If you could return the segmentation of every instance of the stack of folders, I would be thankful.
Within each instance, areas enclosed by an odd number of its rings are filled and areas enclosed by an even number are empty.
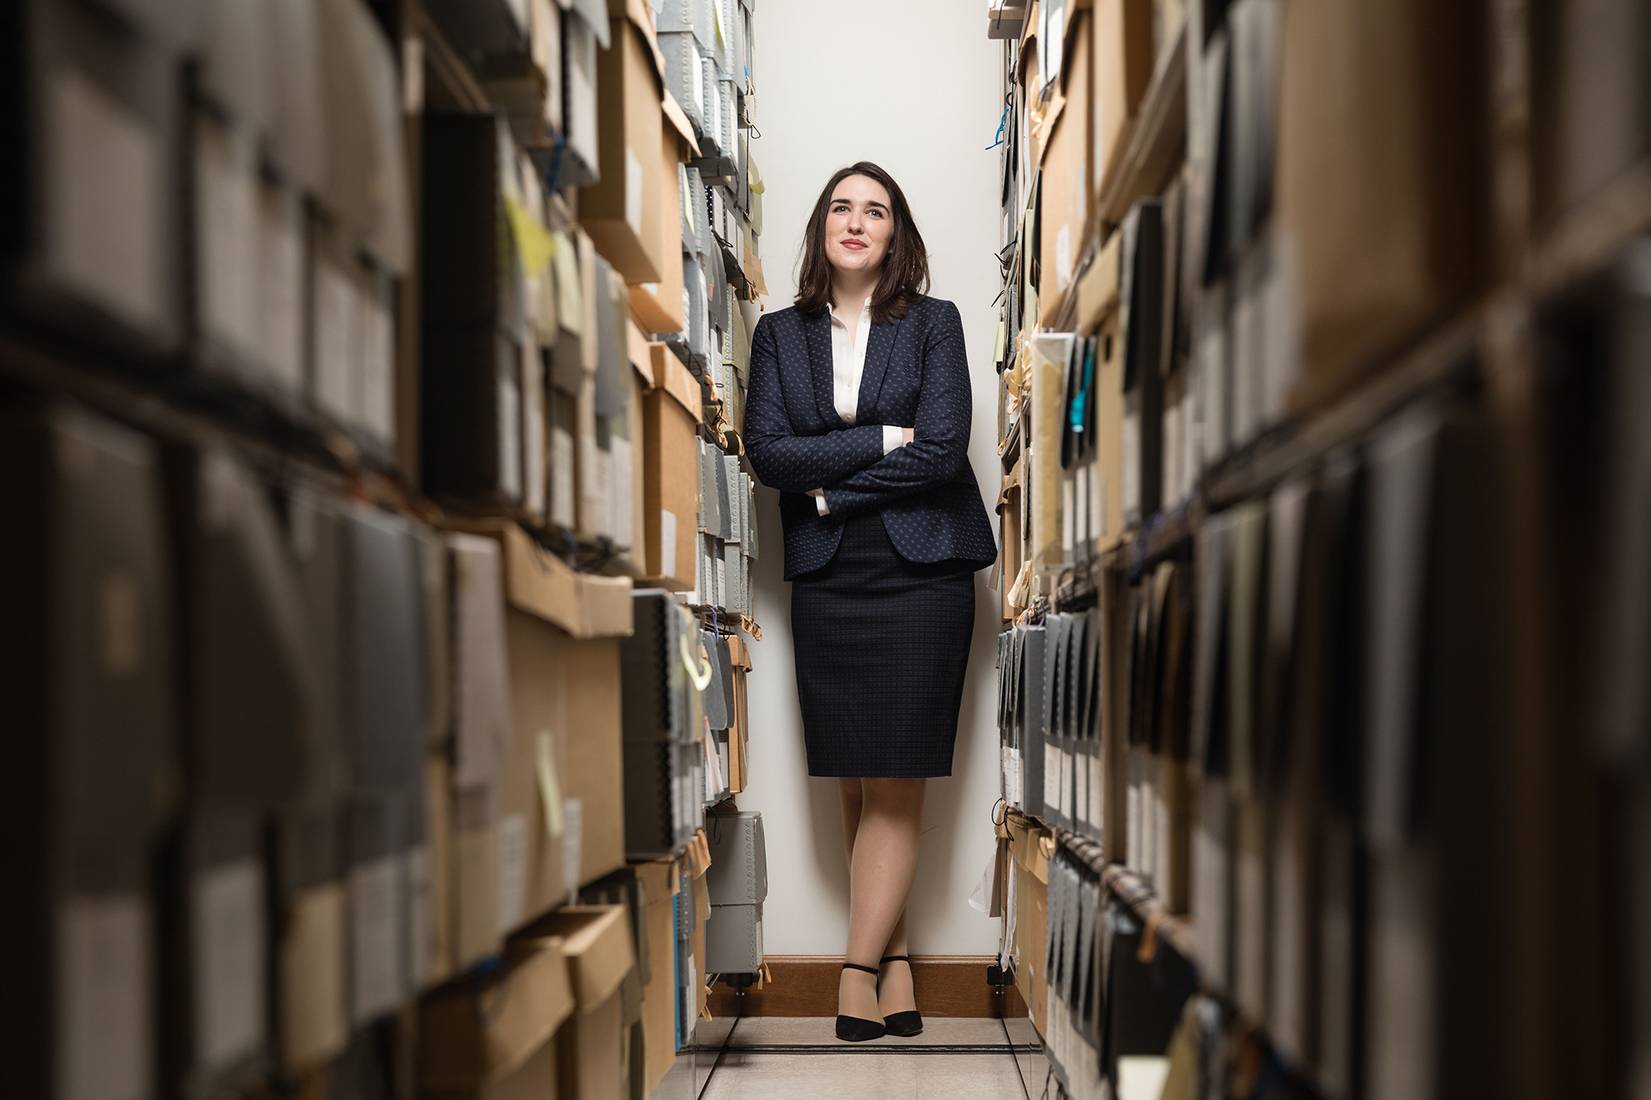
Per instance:
[[[742,467],[738,456],[726,454],[717,445],[699,440],[700,509],[699,514],[700,550],[695,590],[689,601],[697,606],[714,608],[733,617],[752,615],[751,569],[757,553],[753,508],[754,492],[752,480]]]
[[[1098,844],[1067,836],[1057,848],[1049,863],[1047,960],[1048,992],[1046,1047],[1053,1069],[1068,1095],[1078,1098],[1161,1096],[1169,1065],[1165,1054],[1189,1000],[1198,992],[1195,966],[1170,947],[1160,945],[1135,914],[1111,898],[1101,881],[1102,855]]]
[[[1003,797],[1009,806],[1032,816],[1043,816],[1045,741],[1043,715],[1045,701],[1044,678],[1046,627],[1039,625],[1012,628],[999,635],[999,723]]]
[[[625,808],[626,854],[631,861],[668,856],[691,838],[702,822],[705,757],[703,733],[706,716],[703,693],[715,682],[714,670],[704,653],[697,624],[670,592],[647,588],[634,593],[634,632],[622,647]]]
[[[1099,838],[1104,802],[1100,727],[1102,697],[1100,619],[1095,612],[1050,614],[1045,617],[1043,726],[1045,742],[1043,816],[1050,823]]]
[[[699,793],[704,804],[713,804],[729,794],[730,759],[730,731],[736,722],[736,704],[734,682],[734,661],[728,637],[719,633],[702,629],[699,634],[704,655],[709,667],[709,674],[703,694],[706,729],[701,739],[704,756],[704,784]]]
[[[1190,846],[1187,767],[1191,673],[1192,599],[1185,566],[1178,562],[1163,562],[1137,584],[1121,590],[1122,625],[1129,630],[1130,675],[1123,688],[1127,708],[1122,725],[1127,742],[1120,785],[1124,788],[1123,819],[1113,827],[1124,835],[1109,835],[1109,843],[1125,853],[1124,862],[1150,884],[1173,912],[1185,912]]]

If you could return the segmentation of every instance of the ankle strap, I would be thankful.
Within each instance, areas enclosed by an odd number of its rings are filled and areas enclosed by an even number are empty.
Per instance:
[[[875,967],[867,966],[851,962],[845,961],[842,965],[844,969],[851,969],[876,975],[879,970]]]
[[[884,957],[879,961],[882,963],[897,961],[905,961],[909,966],[911,960],[908,955],[889,955]]]

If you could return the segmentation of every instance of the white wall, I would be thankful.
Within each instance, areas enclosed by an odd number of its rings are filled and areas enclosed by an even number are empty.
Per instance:
[[[933,295],[957,302],[965,325],[975,404],[970,457],[989,509],[1000,483],[991,355],[996,326],[999,153],[988,151],[1000,116],[999,44],[985,38],[983,5],[944,0],[757,0],[754,13],[755,124],[763,136],[750,145],[766,185],[761,251],[772,311],[792,304],[802,235],[813,201],[833,171],[863,158],[879,164],[902,186],[929,251]],[[765,949],[772,954],[841,954],[847,930],[847,881],[834,780],[807,777],[789,626],[789,586],[783,579],[783,543],[775,493],[760,492],[756,614],[765,638],[753,646],[751,779],[740,806],[764,811],[770,890],[765,909]],[[929,782],[920,867],[910,911],[912,951],[924,954],[991,954],[997,950],[996,923],[970,909],[966,901],[993,849],[990,813],[998,790],[994,656],[998,617],[986,570],[976,575],[977,621],[951,777]]]

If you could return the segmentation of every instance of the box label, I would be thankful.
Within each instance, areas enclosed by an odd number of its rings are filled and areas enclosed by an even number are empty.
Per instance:
[[[136,893],[106,897],[68,899],[60,910],[57,936],[55,1068],[60,1100],[138,1100],[147,1095],[151,1071],[151,930],[145,899]]]
[[[624,213],[626,224],[638,235],[642,234],[643,198],[643,185],[644,179],[641,165],[633,150],[626,147],[624,159]]]
[[[497,830],[499,877],[498,917],[500,934],[517,926],[525,916],[527,845],[527,824],[524,814],[512,814],[501,817]]]
[[[1072,265],[1070,224],[1063,224],[1057,232],[1055,246],[1055,271],[1058,291],[1065,291],[1071,283]]]
[[[264,884],[258,861],[246,859],[214,870],[199,872],[193,884],[190,912],[193,944],[191,993],[195,1011],[195,1055],[201,1064],[214,1070],[252,1053],[265,1032],[265,984],[264,949],[267,940],[264,917]]]
[[[564,830],[562,835],[564,859],[564,883],[569,900],[573,900],[583,879],[582,872],[582,833],[583,829],[582,798],[568,798],[564,804]]]
[[[661,508],[660,517],[660,571],[662,576],[672,576],[676,574],[677,566],[677,517],[673,511]]]

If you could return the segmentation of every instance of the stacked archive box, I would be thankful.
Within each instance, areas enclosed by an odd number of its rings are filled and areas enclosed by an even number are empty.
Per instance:
[[[1637,1096],[1651,1020],[1645,974],[1606,960],[1651,958],[1634,861],[1646,853],[1647,702],[1622,653],[1643,651],[1648,591],[1620,565],[1643,540],[1644,434],[1626,426],[1626,408],[1644,409],[1645,293],[1635,280],[1651,228],[1650,134],[1598,119],[1644,119],[1647,17],[1639,5],[1368,5],[1287,0],[1043,0],[990,6],[989,35],[1005,40],[1004,291],[998,344],[1004,633],[999,637],[1004,946],[1065,1095]],[[1582,988],[1581,1009],[1557,1011],[1555,996]],[[1573,937],[1610,946],[1579,963]]]
[[[27,962],[16,984],[31,1001],[18,1089],[36,1097],[484,1095],[507,1089],[587,1097],[644,1096],[663,1081],[705,1007],[706,805],[744,784],[749,560],[757,553],[737,435],[746,318],[760,288],[748,154],[749,8],[731,5],[712,17],[717,146],[676,100],[648,4],[282,2],[137,4],[70,0],[16,5],[3,18],[11,79],[0,99],[18,154],[7,162],[0,300],[0,408],[13,495],[36,538],[8,540],[4,558],[24,597],[6,630],[8,660],[22,673],[11,839]],[[639,584],[660,585],[711,681],[688,681],[681,702],[702,715],[673,774],[679,819],[668,843],[630,863],[626,716]],[[690,617],[705,515],[728,583]],[[694,164],[712,172],[717,206],[683,186]],[[685,669],[681,653],[659,653],[653,676]],[[694,478],[709,440],[719,481]]]

